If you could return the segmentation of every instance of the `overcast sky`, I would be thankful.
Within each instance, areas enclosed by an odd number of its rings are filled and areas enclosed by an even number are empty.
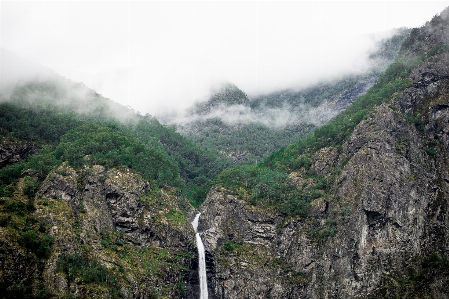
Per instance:
[[[212,84],[222,81],[231,81],[249,94],[263,93],[282,88],[299,87],[321,80],[345,74],[362,71],[366,66],[366,57],[379,37],[387,35],[390,29],[402,27],[419,27],[449,5],[448,1],[347,1],[293,1],[289,2],[273,1],[264,2],[252,1],[184,1],[178,2],[84,1],[18,2],[0,1],[1,27],[0,46],[51,68],[60,74],[75,81],[81,81],[103,95],[143,113],[157,114],[161,109],[185,107],[193,101],[207,95]]]

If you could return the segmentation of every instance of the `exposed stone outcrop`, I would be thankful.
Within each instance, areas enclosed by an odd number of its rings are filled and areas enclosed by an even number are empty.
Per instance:
[[[46,266],[45,281],[49,289],[55,294],[63,295],[70,293],[81,297],[100,298],[111,295],[100,290],[89,289],[89,285],[70,283],[58,267],[58,261],[67,254],[72,255],[86,254],[114,271],[118,267],[124,269],[117,273],[116,284],[122,297],[127,298],[149,298],[157,293],[165,293],[171,297],[195,298],[197,292],[191,273],[195,268],[195,246],[193,229],[179,207],[179,200],[170,188],[153,191],[145,180],[128,168],[107,169],[98,165],[86,166],[79,172],[64,163],[52,171],[37,192],[38,204],[37,215],[45,220],[51,228],[50,232],[55,240],[54,250]],[[124,254],[131,255],[127,260],[120,256]],[[178,291],[176,285],[185,285]],[[153,267],[150,274],[148,267]],[[175,287],[167,288],[170,284]]]
[[[318,199],[312,202],[310,216],[306,219],[291,219],[273,211],[258,209],[224,189],[213,188],[201,208],[203,236],[214,257],[215,276],[211,278],[215,294],[221,298],[445,298],[449,295],[447,264],[449,237],[448,233],[449,163],[448,157],[449,143],[449,57],[447,52],[443,52],[422,63],[411,72],[412,84],[402,93],[394,95],[390,102],[381,105],[368,117],[359,124],[341,148],[323,148],[313,155],[311,170],[323,176],[334,175],[331,193],[333,200]],[[440,23],[432,21],[420,30],[425,51],[430,53],[449,40],[446,28]],[[311,233],[315,227],[330,228],[335,232],[330,238],[318,239]],[[308,183],[299,170],[289,176],[299,188]],[[332,172],[335,165],[343,167],[338,173]],[[441,14],[447,22],[449,9]],[[412,54],[405,52],[404,57]]]
[[[37,152],[39,148],[36,146],[31,144],[20,142],[15,142],[9,139],[3,138],[0,143],[0,168],[4,167],[11,164],[25,160],[28,156]]]
[[[412,30],[401,51],[395,70],[402,72],[413,66],[409,79],[399,78],[398,92],[371,111],[355,128],[347,139],[341,144],[303,152],[295,166],[278,165],[292,168],[289,177],[293,188],[303,189],[305,193],[320,181],[325,187],[312,196],[308,216],[288,216],[261,199],[259,207],[252,205],[243,187],[233,193],[218,185],[213,187],[201,207],[199,231],[205,243],[209,298],[442,298],[449,298],[449,97],[449,8],[442,14],[421,28]],[[16,294],[26,286],[30,288],[26,293],[42,297],[111,298],[199,298],[198,261],[194,232],[189,221],[196,212],[172,187],[153,186],[132,169],[124,167],[110,169],[99,165],[85,165],[77,169],[65,162],[52,170],[41,185],[34,170],[26,170],[19,179],[8,187],[7,196],[1,198],[0,232],[1,290]],[[33,145],[3,140],[0,146],[0,167],[21,161],[38,149]],[[197,106],[199,114],[206,114],[223,104],[250,106],[246,95],[231,85],[206,105]],[[372,81],[340,96],[342,101],[352,101],[353,97],[364,92]],[[244,159],[247,152],[238,152],[235,157]],[[32,189],[40,183],[37,193]]]
[[[55,169],[48,177],[43,184],[39,189],[38,194],[39,197],[48,199],[53,198],[57,198],[65,200],[70,202],[77,200],[76,198],[78,191],[77,183],[78,175],[76,171],[65,163]]]
[[[213,267],[216,274],[209,279],[212,293],[219,298],[264,298],[269,295],[273,298],[288,298],[290,293],[302,288],[303,283],[309,278],[300,274],[285,261],[291,242],[297,241],[291,238],[299,228],[297,220],[286,224],[284,218],[279,215],[258,209],[237,198],[225,190],[216,188],[211,190],[201,209],[203,215],[199,226],[204,229],[203,236],[210,252],[214,258],[214,265],[209,265],[209,269]],[[300,260],[308,260],[308,255],[300,255]]]
[[[449,197],[449,179],[447,159],[447,146],[444,139],[446,126],[440,124],[449,122],[448,114],[433,107],[428,111],[430,121],[426,126],[426,134],[422,135],[415,126],[404,119],[400,111],[394,110],[387,105],[381,105],[374,114],[359,125],[344,146],[340,155],[335,156],[334,149],[324,149],[316,154],[313,167],[325,175],[329,161],[342,160],[348,161],[332,187],[340,201],[321,206],[318,202],[312,206],[312,213],[326,226],[326,219],[318,216],[323,213],[336,222],[337,233],[324,244],[314,241],[308,233],[312,224],[303,220],[288,220],[280,215],[256,209],[222,189],[212,189],[202,207],[204,238],[215,258],[215,293],[221,298],[265,298],[268,294],[272,298],[348,298],[365,297],[377,294],[382,287],[386,277],[394,277],[395,273],[407,273],[407,269],[434,252],[445,255],[449,239],[447,234],[448,218],[448,205],[445,199]],[[435,136],[442,136],[440,145],[434,147],[435,153],[429,150],[428,143]],[[446,278],[435,281],[429,291],[434,294],[441,292],[438,288]],[[240,245],[236,250],[226,252],[225,243],[231,241]],[[421,92],[412,86],[404,96]],[[446,87],[449,82],[439,82]],[[315,207],[321,213],[313,212]]]

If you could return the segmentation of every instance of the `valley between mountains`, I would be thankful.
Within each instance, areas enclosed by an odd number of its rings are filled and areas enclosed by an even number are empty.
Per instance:
[[[287,90],[251,97],[230,81],[218,86],[207,101],[199,102],[185,111],[161,116],[142,115],[107,99],[80,83],[75,83],[47,70],[0,91],[0,298],[201,298],[196,235],[191,222],[201,211],[197,230],[204,244],[208,298],[449,298],[449,8],[419,28],[398,30],[394,36],[383,40],[370,58],[372,67],[364,73],[317,84],[300,90]],[[2,67],[13,68],[21,59],[2,48]]]

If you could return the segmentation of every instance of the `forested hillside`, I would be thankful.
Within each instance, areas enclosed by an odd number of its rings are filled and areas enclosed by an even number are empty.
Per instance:
[[[172,129],[162,125],[151,115],[142,116],[129,109],[104,98],[92,90],[51,73],[44,78],[36,77],[21,81],[2,90],[0,106],[0,163],[0,234],[2,266],[0,280],[1,298],[43,298],[64,296],[103,297],[105,293],[94,289],[107,289],[107,295],[117,299],[121,284],[130,288],[127,292],[133,292],[130,286],[147,275],[154,277],[141,283],[149,285],[148,289],[139,291],[147,294],[182,294],[185,290],[183,281],[192,261],[190,237],[191,226],[187,219],[192,204],[198,206],[207,193],[211,180],[231,163],[214,151],[201,148]],[[51,287],[49,280],[62,279],[66,285],[61,289]],[[168,278],[163,273],[175,266],[180,273]],[[160,239],[161,232],[171,234],[170,240]],[[156,283],[161,285],[164,279],[167,289],[149,286]],[[49,263],[56,272],[48,275],[46,268]],[[114,260],[115,267],[105,266],[106,261]],[[136,262],[145,255],[145,263]]]
[[[227,166],[229,162],[213,150],[201,149],[192,142],[168,127],[162,125],[151,115],[142,116],[129,109],[104,98],[81,84],[76,84],[62,78],[55,76],[49,79],[24,82],[19,84],[5,94],[0,105],[2,137],[10,142],[14,142],[30,144],[39,149],[38,154],[31,158],[37,161],[46,159],[45,168],[41,170],[39,178],[43,179],[51,168],[64,161],[78,167],[88,159],[94,164],[99,164],[111,167],[123,165],[128,166],[142,173],[146,179],[153,180],[159,186],[166,184],[182,188],[187,197],[193,202],[204,196],[206,191],[201,189],[212,178]],[[4,187],[19,177],[23,170],[36,167],[25,161],[3,170],[5,179],[1,181]]]
[[[342,165],[332,165],[332,176],[322,176],[314,170],[314,162],[317,154],[324,155],[336,153],[319,153],[324,149],[338,152],[342,150],[343,143],[350,137],[354,129],[362,120],[366,118],[380,105],[398,97],[408,87],[412,85],[411,72],[437,55],[442,55],[448,51],[447,44],[438,43],[425,51],[418,47],[423,46],[410,41],[414,39],[420,29],[413,29],[401,48],[401,50],[392,63],[377,79],[375,84],[363,95],[358,98],[343,111],[329,121],[329,123],[318,128],[311,134],[270,155],[266,160],[257,165],[238,167],[224,171],[216,180],[232,190],[237,190],[244,186],[256,204],[258,197],[269,203],[270,202],[288,214],[307,215],[305,209],[312,200],[324,196],[336,177],[340,172],[346,161],[341,161]],[[287,174],[300,171],[305,177],[303,178],[309,181],[306,188],[297,189],[291,178],[287,178]],[[417,114],[403,116],[410,122],[419,125],[421,120]],[[286,191],[288,188],[292,194],[291,198]],[[437,22],[440,18],[436,17],[433,22]],[[299,191],[302,195],[298,196]],[[274,203],[271,199],[275,199]]]
[[[315,85],[301,90],[286,90],[251,98],[231,82],[220,86],[207,101],[198,103],[176,119],[168,117],[161,121],[150,115],[141,115],[100,95],[84,86],[37,67],[35,75],[0,86],[0,298],[199,298],[198,256],[194,231],[189,221],[200,211],[199,233],[205,244],[209,298],[426,298],[445,298],[449,292],[448,260],[449,190],[448,158],[449,88],[449,8],[420,28],[401,30],[390,39],[383,41],[371,58],[374,66],[365,73]],[[13,70],[18,58],[1,61]]]
[[[421,27],[413,29],[405,40],[393,62],[369,90],[328,123],[301,140],[274,153],[262,163],[228,169],[222,172],[201,208],[204,219],[204,237],[215,260],[210,266],[215,275],[211,280],[210,291],[220,297],[236,298],[241,295],[251,298],[393,298],[445,298],[449,292],[447,267],[448,213],[448,141],[447,137],[449,81],[449,10],[447,9]],[[241,270],[236,273],[231,272],[236,266]]]
[[[231,83],[225,83],[215,89],[207,101],[198,103],[183,114],[161,119],[165,123],[174,124],[180,132],[202,146],[211,146],[230,158],[237,164],[247,164],[260,162],[279,149],[299,140],[331,119],[369,89],[398,53],[400,45],[410,31],[406,29],[400,29],[392,37],[379,41],[376,51],[370,54],[369,59],[370,67],[362,73],[354,75],[349,75],[325,82],[321,82],[308,87],[297,90],[293,89],[276,91],[272,93],[249,98],[246,93]]]

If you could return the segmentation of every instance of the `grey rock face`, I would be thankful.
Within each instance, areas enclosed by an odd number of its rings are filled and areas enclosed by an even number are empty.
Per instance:
[[[301,288],[301,284],[305,281],[307,277],[300,276],[285,262],[291,245],[297,237],[295,232],[298,227],[297,223],[282,224],[283,217],[274,213],[267,213],[257,209],[240,200],[225,190],[225,189],[212,189],[202,207],[201,229],[204,229],[203,236],[210,251],[214,257],[216,275],[211,280],[212,292],[219,298],[264,298],[268,295],[274,298],[289,298],[289,293]],[[306,253],[301,259],[309,261]],[[282,225],[286,226],[281,229]]]
[[[72,167],[63,164],[58,167],[51,173],[47,179],[39,189],[38,194],[39,197],[48,199],[53,198],[57,198],[65,200],[70,202],[75,200],[78,192],[77,188],[77,184],[78,174]]]
[[[418,257],[422,257],[431,252],[445,252],[448,239],[446,228],[448,204],[440,198],[447,198],[449,177],[445,157],[447,148],[445,142],[434,158],[426,151],[427,135],[423,136],[397,112],[382,104],[374,114],[359,125],[344,146],[340,155],[336,157],[331,149],[322,151],[328,153],[323,161],[317,154],[314,167],[325,174],[328,161],[346,159],[347,163],[335,181],[334,191],[341,201],[326,205],[317,201],[311,211],[317,218],[322,213],[336,221],[337,233],[324,244],[313,241],[308,234],[310,223],[298,220],[287,221],[283,216],[256,209],[222,189],[213,189],[202,206],[204,237],[215,258],[215,292],[219,297],[232,298],[265,298],[267,294],[273,298],[349,298],[364,297],[376,294],[386,276],[404,272]],[[430,109],[430,118],[444,124],[449,120],[444,110],[436,114],[434,109]],[[443,136],[446,126],[431,123],[427,126],[434,128],[435,134]],[[226,243],[231,241],[241,244],[240,249],[229,252],[225,250]]]
[[[258,209],[224,189],[213,188],[202,206],[204,238],[215,259],[214,294],[223,298],[449,298],[448,275],[445,264],[449,247],[448,225],[449,171],[448,157],[449,143],[449,53],[440,53],[412,70],[412,83],[402,94],[396,94],[389,103],[380,105],[373,113],[359,124],[341,148],[322,148],[313,156],[312,171],[326,177],[331,174],[335,165],[345,166],[334,178],[329,195],[339,200],[327,201],[320,197],[312,203],[310,217],[306,219],[292,219],[271,211]],[[431,51],[437,43],[448,43],[447,29],[434,22],[421,29],[425,51]],[[309,230],[316,226],[334,225],[335,235],[325,240],[314,239]],[[299,171],[289,175],[298,187],[307,183]],[[442,16],[448,19],[449,9]]]
[[[64,163],[52,171],[38,190],[37,197],[40,201],[47,199],[51,203],[37,210],[37,215],[46,219],[51,228],[50,233],[55,240],[54,252],[46,264],[45,281],[49,289],[56,294],[89,294],[91,298],[106,296],[102,291],[88,290],[87,286],[70,283],[57,269],[58,259],[66,254],[79,254],[80,251],[110,268],[119,266],[127,270],[126,278],[117,281],[117,286],[120,290],[120,295],[125,298],[151,298],[155,292],[167,292],[172,297],[195,298],[197,294],[191,278],[191,269],[195,269],[195,246],[193,229],[178,207],[178,200],[169,189],[163,189],[153,192],[148,183],[139,175],[127,168],[108,169],[98,165],[86,166],[81,170],[76,170]],[[139,252],[136,257],[144,259],[130,271],[128,261],[119,256],[131,249]],[[165,285],[176,285],[184,283],[183,292],[168,290]],[[151,274],[155,271],[161,271],[159,274]],[[165,267],[162,271],[157,267]],[[149,260],[145,260],[146,253]]]
[[[0,143],[0,168],[1,168],[14,163],[19,162],[25,159],[30,155],[35,153],[38,151],[38,147],[30,144],[25,143],[15,142],[6,139],[2,139]]]

